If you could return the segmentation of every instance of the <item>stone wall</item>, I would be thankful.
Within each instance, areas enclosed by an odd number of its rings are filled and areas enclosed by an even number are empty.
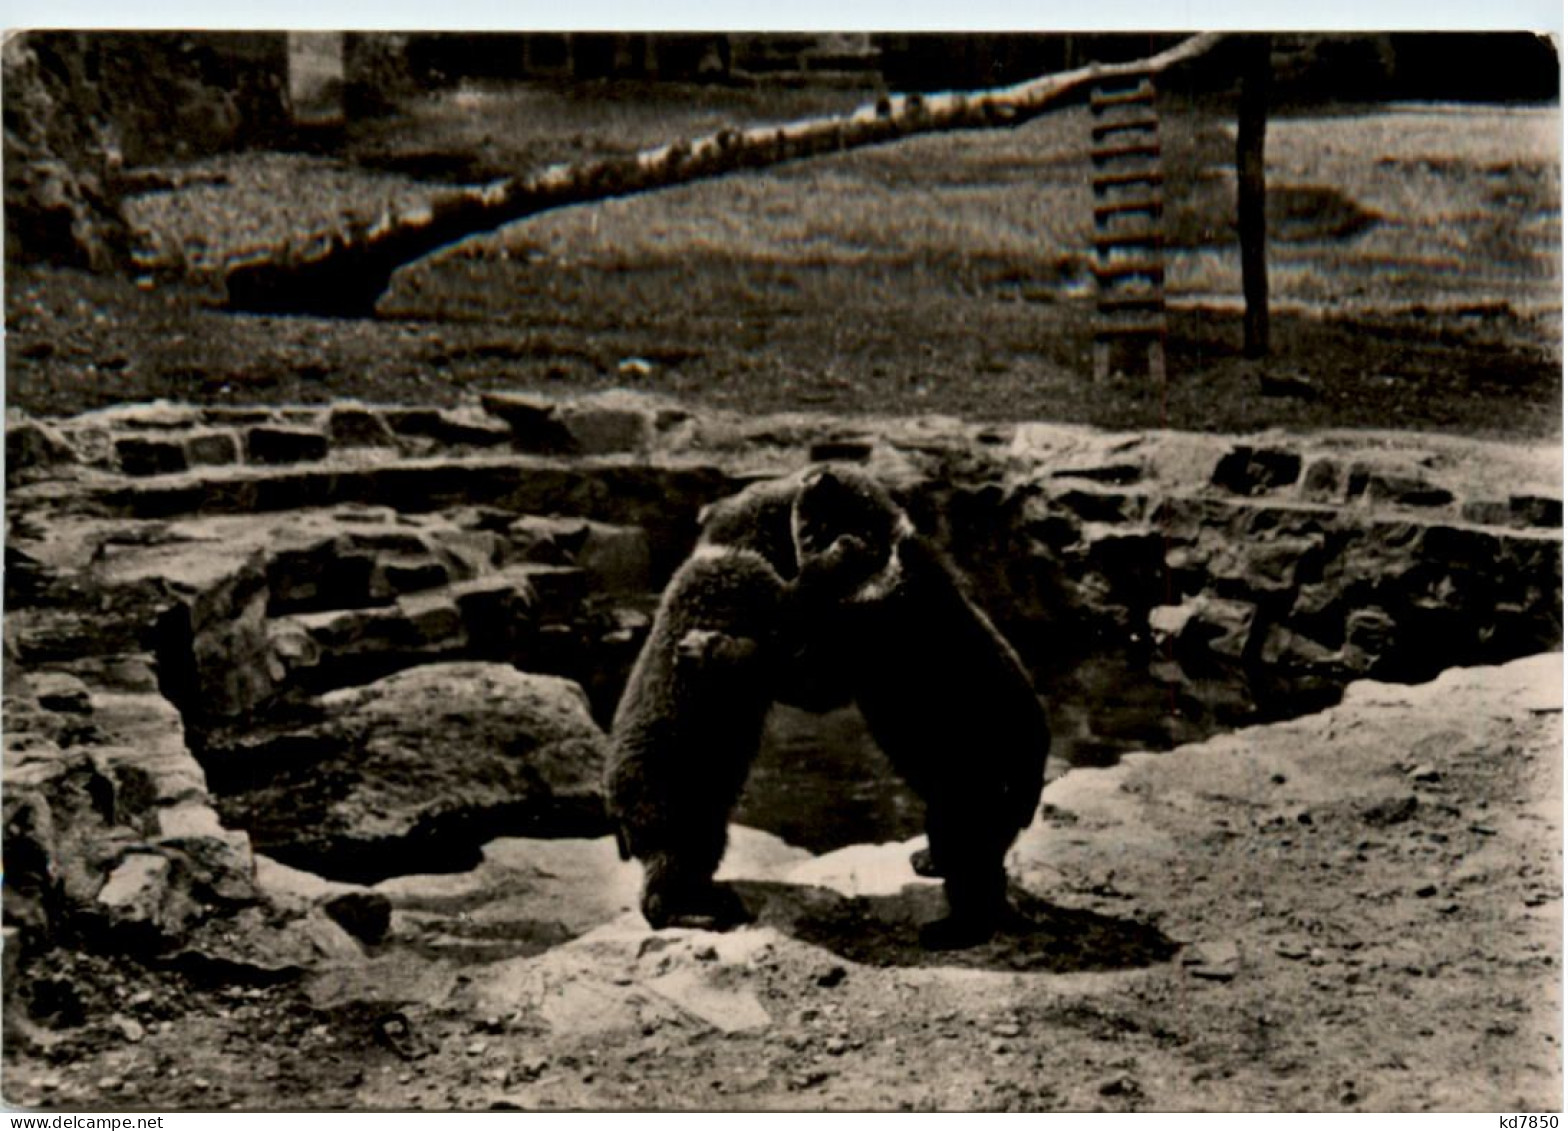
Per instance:
[[[1192,736],[1177,720],[1228,725],[1295,714],[1333,701],[1347,681],[1367,677],[1418,683],[1455,664],[1497,662],[1561,646],[1561,504],[1551,455],[1417,437],[1264,437],[1246,441],[1167,435],[1108,438],[1089,459],[1071,459],[1079,440],[1056,428],[1023,428],[1013,446],[1034,470],[1013,474],[1007,486],[957,494],[939,489],[951,548],[1037,666],[1061,668],[1062,636],[1079,640],[1067,656],[1118,651],[1173,693],[1172,739]]]
[[[340,785],[356,717],[341,695],[423,668],[437,687],[506,685],[516,672],[578,684],[602,727],[644,636],[657,591],[694,542],[701,507],[749,483],[823,458],[860,462],[884,480],[972,580],[975,593],[1029,661],[1055,714],[1062,759],[1080,762],[1325,704],[1353,677],[1420,680],[1446,668],[1558,649],[1561,641],[1560,451],[1431,437],[1365,434],[1229,437],[970,424],[944,418],[849,420],[801,414],[747,419],[617,392],[567,401],[498,393],[455,409],[357,404],[271,408],[134,405],[52,421],[12,414],[7,421],[5,792],[8,924],[56,940],[65,932],[184,953],[199,922],[261,910],[246,830],[291,850],[266,797],[313,790],[312,766]],[[402,817],[366,831],[368,806],[345,800],[296,859],[358,877],[398,844],[437,835],[454,861],[475,846],[450,845],[452,828],[494,830],[519,819],[588,835],[598,828],[582,792],[597,751],[591,722],[545,766],[521,767],[500,740],[517,722],[481,695],[460,728],[492,785],[516,773],[535,790],[523,811],[508,801],[513,786],[472,791],[448,775],[399,793]],[[303,961],[330,931],[317,922],[243,936],[272,963]],[[420,761],[418,736],[379,756],[402,775]],[[539,685],[551,711],[578,711],[556,683]],[[234,937],[199,944],[233,963]]]

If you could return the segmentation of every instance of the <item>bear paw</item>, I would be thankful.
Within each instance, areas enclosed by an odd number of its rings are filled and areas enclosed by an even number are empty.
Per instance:
[[[924,877],[940,877],[941,874],[935,864],[929,847],[923,847],[914,851],[910,857],[910,864],[916,875]]]
[[[749,922],[754,918],[736,893],[727,886],[714,884],[705,888],[681,893],[651,892],[644,896],[642,906],[644,917],[653,929],[682,928],[722,931]]]

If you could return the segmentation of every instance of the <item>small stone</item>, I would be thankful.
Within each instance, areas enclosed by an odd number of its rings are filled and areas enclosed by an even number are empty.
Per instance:
[[[1022,1033],[1022,1027],[1015,1022],[1003,1022],[994,1027],[993,1032],[997,1037],[1012,1038],[1019,1037]]]
[[[1007,1055],[1010,1051],[1010,1047],[1006,1040],[997,1039],[992,1042],[989,1047],[990,1052],[994,1055]]]
[[[1182,960],[1183,965],[1192,976],[1209,981],[1227,982],[1235,978],[1240,969],[1240,952],[1236,944],[1231,942],[1197,944],[1188,948]]]
[[[30,673],[29,679],[40,706],[51,712],[71,714],[87,714],[91,712],[91,695],[86,685],[79,679],[66,673],[54,672]]]
[[[1563,524],[1563,503],[1561,499],[1526,495],[1510,496],[1509,507],[1511,516],[1518,522],[1528,526],[1551,528],[1560,528]]]
[[[367,408],[350,405],[342,405],[333,407],[328,419],[328,430],[333,444],[340,447],[390,447],[396,444],[390,428],[380,414]]]
[[[115,441],[115,450],[121,471],[130,476],[149,476],[174,473],[186,470],[188,466],[186,451],[181,443],[169,440],[136,436],[124,436]]]
[[[110,1020],[125,1040],[131,1043],[138,1043],[145,1038],[145,1027],[136,1019],[117,1014]]]
[[[1429,764],[1422,764],[1413,768],[1408,772],[1411,779],[1418,782],[1431,783],[1441,780],[1442,775],[1437,769]]]
[[[516,1067],[518,1078],[524,1080],[535,1080],[548,1069],[550,1063],[547,1057],[536,1055],[523,1059]]]
[[[168,887],[170,864],[168,858],[148,853],[131,853],[116,866],[97,896],[97,905],[117,923],[158,925]]]
[[[1453,494],[1446,489],[1429,483],[1418,476],[1393,472],[1358,468],[1352,470],[1352,480],[1362,488],[1352,494],[1362,494],[1373,501],[1416,507],[1428,507],[1445,506],[1453,502]]]
[[[352,936],[365,943],[374,945],[385,938],[390,928],[392,908],[389,898],[378,892],[357,891],[340,894],[326,901],[322,906],[327,915]]]
[[[654,363],[639,357],[629,357],[621,360],[617,366],[617,372],[620,376],[633,379],[644,379],[652,376],[655,371]]]
[[[207,466],[233,464],[238,460],[238,446],[235,436],[230,432],[214,431],[194,433],[186,438],[185,450],[188,463],[192,466]]]
[[[823,1049],[828,1055],[835,1056],[841,1056],[848,1050],[848,1043],[842,1036],[835,1036],[827,1039],[823,1045]]]
[[[1301,491],[1309,498],[1317,500],[1336,500],[1343,494],[1343,486],[1340,469],[1337,463],[1329,459],[1317,459],[1307,467],[1301,482]]]
[[[1255,449],[1243,445],[1232,449],[1217,463],[1212,478],[1213,484],[1236,494],[1254,496],[1295,483],[1300,475],[1301,459],[1296,453],[1273,449]]]
[[[1419,807],[1419,800],[1412,794],[1377,802],[1363,811],[1363,819],[1369,824],[1376,826],[1388,826],[1406,821],[1414,817]]]
[[[1507,503],[1495,500],[1470,500],[1461,505],[1461,516],[1464,521],[1482,525],[1509,525],[1511,516]]]
[[[1125,1096],[1135,1096],[1140,1093],[1140,1089],[1136,1081],[1127,1076],[1119,1076],[1101,1084],[1099,1091],[1101,1095],[1110,1097]]]
[[[482,1040],[477,1040],[470,1043],[465,1050],[466,1054],[470,1056],[481,1056],[486,1052],[489,1046],[487,1042]]]
[[[1437,887],[1432,884],[1426,884],[1414,890],[1415,896],[1419,898],[1430,898],[1436,895],[1438,891]]]
[[[715,947],[708,945],[695,950],[692,956],[695,961],[702,962],[716,962],[719,956]]]
[[[324,459],[328,452],[328,439],[323,433],[313,431],[259,426],[247,430],[245,441],[246,459],[252,463],[279,464],[314,461]]]

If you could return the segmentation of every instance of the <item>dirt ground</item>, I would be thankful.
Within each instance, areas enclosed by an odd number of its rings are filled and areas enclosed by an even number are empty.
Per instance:
[[[1561,1107],[1561,659],[1548,655],[1499,668],[1455,670],[1420,688],[1360,683],[1331,711],[1059,778],[1011,858],[1024,919],[994,944],[954,955],[921,952],[915,923],[939,912],[938,890],[908,870],[910,844],[852,847],[820,858],[738,829],[725,867],[759,920],[727,934],[648,930],[634,911],[635,868],[615,861],[609,842],[557,842],[555,861],[574,860],[579,904],[601,903],[607,921],[570,943],[513,940],[516,957],[464,965],[412,953],[390,941],[368,959],[327,966],[302,984],[213,987],[79,954],[53,975],[62,990],[57,1026],[12,1043],[4,1091],[12,1104],[104,1110],[363,1109],[1549,1111]],[[466,889],[412,878],[426,911]],[[516,842],[506,852],[538,862],[545,842]]]

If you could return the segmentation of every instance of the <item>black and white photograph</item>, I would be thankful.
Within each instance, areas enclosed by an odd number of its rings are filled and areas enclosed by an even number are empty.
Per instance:
[[[1132,31],[21,29],[4,36],[3,1034],[0,1101],[12,1113],[593,1112],[1507,1113],[1555,1120],[1563,1101],[1563,354],[1561,37],[1545,30],[1168,31]]]

